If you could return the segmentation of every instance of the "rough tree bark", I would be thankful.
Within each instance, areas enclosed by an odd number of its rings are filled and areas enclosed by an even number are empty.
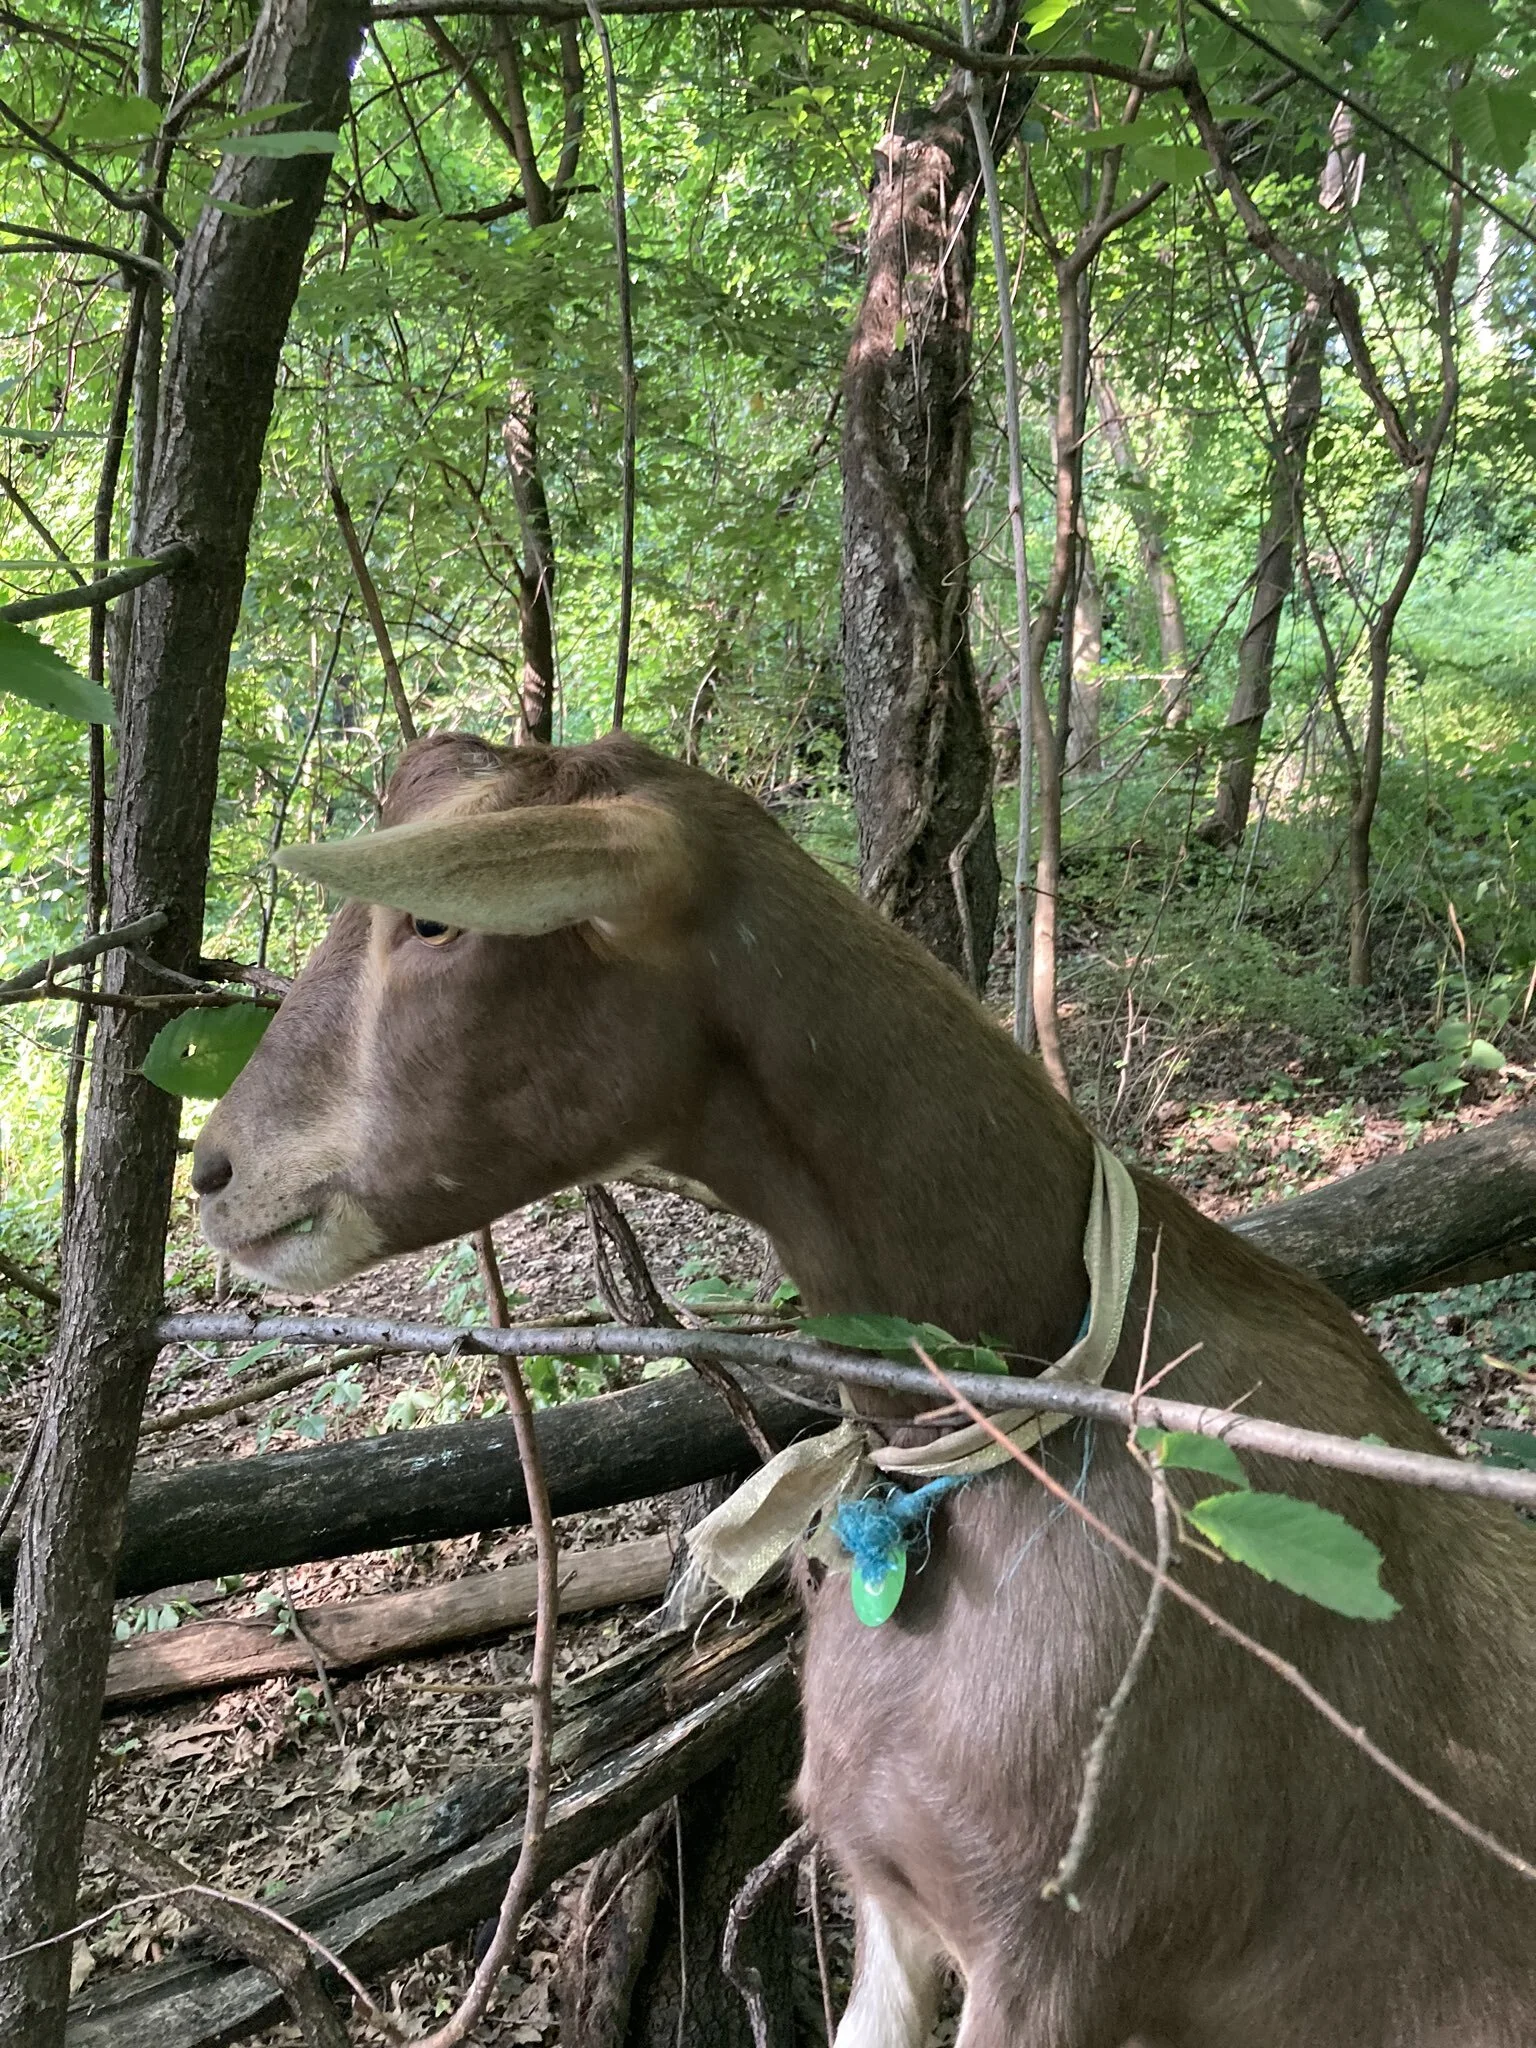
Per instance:
[[[1086,528],[1079,535],[1079,567],[1072,639],[1072,685],[1066,764],[1067,770],[1096,774],[1103,770],[1101,731],[1102,679],[1100,669],[1102,654],[1104,608],[1094,555]]]
[[[971,439],[969,383],[979,170],[962,77],[955,76],[932,107],[899,117],[876,147],[870,202],[867,281],[844,372],[842,639],[850,778],[859,827],[863,893],[974,986],[986,975],[995,928],[1000,881],[991,804],[992,759],[968,641],[969,555],[963,518]],[[985,111],[1000,153],[1023,111],[1027,93],[987,83]],[[1017,24],[1018,0],[997,0],[979,41],[988,49],[1005,45]]]
[[[1273,447],[1269,499],[1259,541],[1249,618],[1238,651],[1238,676],[1224,731],[1223,757],[1213,811],[1197,830],[1201,840],[1226,850],[1239,844],[1246,829],[1260,739],[1270,704],[1275,656],[1283,608],[1291,588],[1308,447],[1322,406],[1322,358],[1332,319],[1321,297],[1309,292],[1305,298],[1287,349],[1284,407]]]
[[[71,1917],[109,1643],[114,1570],[152,1345],[145,1333],[158,1311],[179,1108],[138,1073],[155,1026],[145,1013],[108,1011],[100,1024],[79,1195],[66,1246],[61,1323],[41,1419],[40,1451],[27,1501],[0,1765],[0,1951],[17,1949],[67,1925]],[[179,539],[195,548],[194,565],[137,593],[132,648],[120,683],[116,801],[112,817],[110,918],[119,923],[158,908],[169,920],[154,946],[164,963],[187,970],[198,958],[226,673],[280,350],[329,166],[325,157],[270,158],[225,157],[213,193],[245,209],[279,207],[256,219],[205,208],[180,258],[178,300],[162,386],[161,422],[143,532],[151,549]],[[245,107],[300,104],[289,124],[337,128],[361,37],[362,8],[332,0],[268,0],[254,34],[242,92]],[[66,1942],[19,1958],[0,1971],[0,2037],[12,2048],[53,2048],[61,2039],[71,1953]],[[144,978],[130,956],[115,954],[106,985],[131,990]]]
[[[554,737],[554,592],[556,563],[551,516],[540,464],[538,401],[533,383],[516,375],[510,381],[502,437],[522,539],[523,557],[518,568],[520,633],[523,664],[520,691],[519,739],[549,743]],[[498,18],[492,25],[492,45],[505,90],[511,143],[520,173],[529,227],[536,230],[561,217],[577,167],[584,128],[584,78],[579,30],[574,22],[563,22],[559,30],[564,117],[561,151],[553,182],[545,181],[539,166],[523,86],[522,59],[515,34],[507,21]]]
[[[1095,350],[1092,365],[1092,386],[1105,441],[1126,493],[1125,500],[1137,532],[1143,568],[1156,617],[1163,674],[1161,691],[1166,722],[1174,726],[1189,716],[1188,643],[1176,573],[1168,553],[1162,515],[1137,456],[1124,409],[1111,382],[1104,356]]]

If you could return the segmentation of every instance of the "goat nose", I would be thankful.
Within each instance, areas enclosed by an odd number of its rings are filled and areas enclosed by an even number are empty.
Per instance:
[[[199,1196],[213,1195],[228,1186],[233,1176],[233,1163],[223,1150],[211,1150],[200,1154],[195,1158],[191,1179],[193,1188]]]

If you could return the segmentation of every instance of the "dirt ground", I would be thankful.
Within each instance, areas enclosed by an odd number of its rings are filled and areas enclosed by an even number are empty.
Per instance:
[[[334,1683],[334,1723],[314,1681],[289,1677],[110,1717],[104,1725],[96,1799],[99,1812],[153,1838],[218,1887],[274,1898],[389,1812],[429,1798],[469,1772],[515,1753],[526,1741],[526,1706],[514,1690],[531,1648],[526,1633],[487,1647],[405,1661]],[[1248,1037],[1202,1062],[1203,1085],[1186,1071],[1116,1133],[1117,1142],[1169,1176],[1206,1212],[1220,1218],[1324,1182],[1403,1146],[1402,1118],[1335,1087],[1311,1085],[1283,1041]],[[219,1416],[144,1437],[142,1464],[149,1469],[291,1449],[415,1422],[456,1421],[500,1407],[499,1385],[482,1362],[384,1358]],[[119,1635],[192,1618],[256,1614],[457,1578],[531,1556],[531,1538],[521,1531],[361,1555],[243,1580],[168,1589],[119,1609]],[[624,1186],[616,1190],[663,1288],[675,1295],[723,1285],[764,1300],[778,1275],[768,1245],[751,1227],[676,1196]],[[542,1202],[496,1226],[496,1244],[517,1320],[559,1320],[595,1306],[593,1259],[579,1196]],[[484,1301],[467,1246],[399,1260],[304,1306],[435,1321],[483,1321]],[[1433,1340],[1468,1366],[1442,1419],[1463,1435],[1472,1419],[1528,1426],[1529,1385],[1479,1365],[1480,1330],[1455,1308],[1428,1302],[1407,1315],[1379,1314],[1375,1326],[1390,1350]],[[526,1925],[521,1957],[476,2038],[488,2044],[553,2044],[560,2038],[551,1977],[574,1879],[544,1899]],[[76,1982],[160,1958],[189,1931],[174,1905],[135,1905],[133,1888],[106,1871],[89,1872],[81,1914],[119,1909],[75,1946]],[[229,1355],[204,1346],[161,1356],[149,1412],[166,1414],[255,1383],[292,1359],[275,1354],[247,1361],[233,1377]],[[467,1975],[466,1943],[433,1950],[375,1989],[389,2009],[422,2022],[445,2010]],[[210,1306],[219,1278],[195,1234],[191,1197],[180,1193],[170,1266],[172,1307]],[[635,1638],[643,1617],[631,1610],[562,1626],[559,1672],[572,1677]],[[562,1547],[588,1547],[665,1529],[666,1503],[645,1502],[561,1523]],[[0,1470],[18,1450],[36,1400],[35,1378],[0,1382]],[[1517,1090],[1461,1109],[1462,1127],[1515,1106]],[[834,1913],[833,1976],[847,1977],[846,1924]],[[596,1391],[590,1368],[570,1369],[565,1392]],[[270,2045],[299,2038],[282,2027],[261,2038]],[[252,1301],[236,1287],[230,1306]]]

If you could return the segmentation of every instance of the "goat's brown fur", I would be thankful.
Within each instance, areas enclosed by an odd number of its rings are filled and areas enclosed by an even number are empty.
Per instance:
[[[470,1228],[533,1198],[639,1158],[702,1181],[767,1230],[813,1309],[897,1312],[1047,1360],[1071,1343],[1087,1296],[1081,1251],[1092,1155],[1086,1128],[951,977],[824,873],[744,795],[621,737],[576,750],[505,750],[447,735],[413,747],[391,784],[385,826],[453,805],[474,775],[477,809],[638,798],[675,814],[689,850],[690,887],[648,926],[422,945],[404,912],[348,903],[197,1147],[206,1229],[257,1274],[301,1286]],[[812,1596],[805,1673],[804,1807],[859,1902],[865,1967],[842,2048],[909,2048],[922,2039],[930,1957],[952,1954],[968,1982],[962,2048],[1257,2048],[1530,2048],[1536,2041],[1536,1890],[1415,1804],[1275,1680],[1180,1610],[1167,1614],[1119,1728],[1077,1913],[1039,1899],[1068,1836],[1096,1715],[1124,1669],[1145,1584],[1019,1473],[1004,1470],[953,1496],[936,1522],[932,1556],[885,1627],[860,1626],[836,1575]],[[1186,1556],[1189,1583],[1305,1673],[1409,1770],[1528,1857],[1536,1856],[1536,1784],[1522,1723],[1536,1696],[1536,1537],[1503,1509],[1255,1459],[1254,1480],[1335,1508],[1379,1543],[1402,1614],[1385,1625],[1346,1621],[1233,1567]],[[1132,1384],[1155,1238],[1161,1237],[1153,1361],[1199,1346],[1168,1385],[1179,1396],[1425,1450],[1439,1443],[1339,1302],[1201,1217],[1172,1190],[1138,1172],[1142,1219],[1137,1286],[1110,1384]],[[1111,1525],[1150,1548],[1146,1482],[1112,1434],[1077,1430],[1052,1438],[1051,1463]],[[316,1215],[307,1238],[282,1226]]]

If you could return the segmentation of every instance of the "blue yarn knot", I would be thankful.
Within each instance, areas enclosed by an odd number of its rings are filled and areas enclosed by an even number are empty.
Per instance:
[[[953,1475],[936,1478],[909,1493],[893,1487],[882,1493],[840,1503],[832,1516],[832,1531],[852,1558],[856,1569],[867,1582],[877,1582],[893,1569],[901,1555],[926,1538],[933,1511],[947,1494],[968,1482],[965,1476]]]

